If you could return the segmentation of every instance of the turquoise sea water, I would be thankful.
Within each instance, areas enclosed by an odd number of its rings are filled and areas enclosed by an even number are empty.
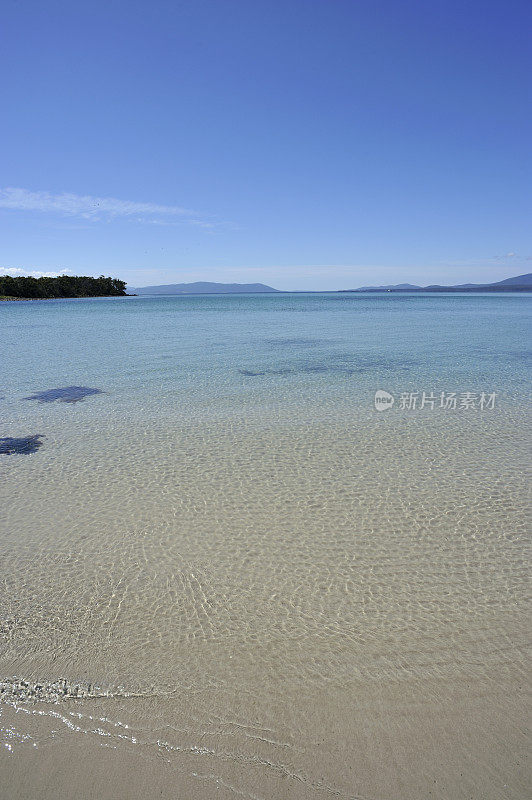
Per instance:
[[[147,414],[169,407],[196,420],[201,416],[233,414],[243,408],[257,412],[275,402],[297,413],[299,404],[349,402],[353,408],[371,407],[374,391],[382,386],[390,391],[498,391],[502,403],[517,404],[523,401],[529,327],[530,297],[521,295],[387,295],[284,294],[272,295],[110,298],[4,303],[1,308],[4,406],[4,426],[21,418],[31,419],[32,408],[19,399],[38,389],[74,384],[98,387],[108,393],[108,405],[120,413],[133,415],[141,404]],[[105,410],[105,398],[99,398],[100,408]]]
[[[21,770],[30,762],[37,792],[43,763],[60,763],[65,746],[97,765],[103,741],[120,753],[141,753],[156,782],[160,758],[176,773],[172,779],[189,797],[409,797],[489,797],[521,797],[525,779],[512,754],[522,746],[521,692],[525,667],[527,543],[526,516],[530,297],[525,295],[274,294],[270,295],[146,297],[0,303],[0,440],[40,436],[32,454],[1,453],[0,586],[0,723],[11,798],[28,796]],[[386,412],[374,407],[375,391],[386,390],[396,401]],[[68,386],[101,391],[67,395],[37,395]],[[442,396],[456,395],[456,408],[441,406]],[[440,767],[434,753],[450,754]],[[423,730],[425,753],[415,738]]]

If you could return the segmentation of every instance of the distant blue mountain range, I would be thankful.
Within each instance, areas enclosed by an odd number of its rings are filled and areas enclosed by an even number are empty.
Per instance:
[[[168,295],[191,294],[223,294],[277,292],[278,290],[260,283],[245,284],[206,282],[194,282],[190,283],[150,286],[142,287],[133,289],[128,287],[129,292],[134,292],[139,295]]]
[[[527,274],[513,277],[495,283],[485,284],[464,284],[447,286],[439,285],[420,286],[407,283],[392,285],[365,286],[354,289],[338,290],[342,292],[455,292],[496,291],[532,291],[532,272]],[[232,283],[202,282],[148,286],[136,288],[128,287],[128,293],[135,293],[139,295],[177,295],[200,294],[233,294],[256,293],[276,293],[282,291],[261,283],[240,284]]]
[[[441,292],[508,291],[532,291],[532,273],[512,277],[498,282],[487,284],[464,284],[447,286],[439,285],[431,285],[423,287],[406,283],[394,285],[366,286],[357,289],[339,290],[346,292]]]

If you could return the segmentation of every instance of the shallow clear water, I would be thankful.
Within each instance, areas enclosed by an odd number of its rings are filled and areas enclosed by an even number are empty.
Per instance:
[[[530,297],[519,295],[299,295],[153,297],[0,303],[2,376],[0,440],[41,435],[35,452],[0,454],[2,508],[0,543],[0,681],[4,679],[0,721],[10,798],[44,790],[38,776],[78,747],[95,773],[105,748],[118,760],[141,756],[152,785],[165,779],[186,797],[411,797],[521,797],[526,779],[517,753],[523,751],[527,557],[526,519],[529,418],[527,385]],[[373,397],[380,388],[396,397],[392,409],[377,412]],[[440,407],[441,393],[457,392],[457,409]],[[421,409],[422,391],[436,399]],[[67,393],[38,394],[68,387]]]

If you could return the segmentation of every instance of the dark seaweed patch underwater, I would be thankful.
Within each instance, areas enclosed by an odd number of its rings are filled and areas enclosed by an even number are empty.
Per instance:
[[[268,368],[261,370],[242,368],[238,370],[239,374],[249,377],[265,376],[270,375],[282,376],[302,374],[321,374],[330,373],[350,376],[371,371],[378,373],[383,370],[390,371],[394,370],[407,371],[417,362],[411,359],[403,359],[400,363],[386,358],[359,356],[354,356],[350,354],[337,354],[330,357],[327,362],[312,360],[297,361],[288,366],[281,368]]]
[[[101,389],[79,386],[69,386],[67,387],[57,388],[35,393],[33,395],[23,398],[26,400],[36,400],[42,403],[58,401],[68,403],[73,403],[81,401],[88,396],[103,393]]]
[[[30,454],[34,453],[42,446],[43,442],[41,441],[42,435],[37,434],[32,436],[17,438],[8,437],[0,438],[0,454]]]

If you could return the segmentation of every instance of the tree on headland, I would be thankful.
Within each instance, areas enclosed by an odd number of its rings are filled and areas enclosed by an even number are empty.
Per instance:
[[[100,296],[124,296],[126,285],[125,281],[101,275],[97,278],[85,276],[72,276],[62,275],[57,277],[43,277],[39,278],[27,277],[0,276],[0,296],[7,297],[37,299],[93,297]]]

